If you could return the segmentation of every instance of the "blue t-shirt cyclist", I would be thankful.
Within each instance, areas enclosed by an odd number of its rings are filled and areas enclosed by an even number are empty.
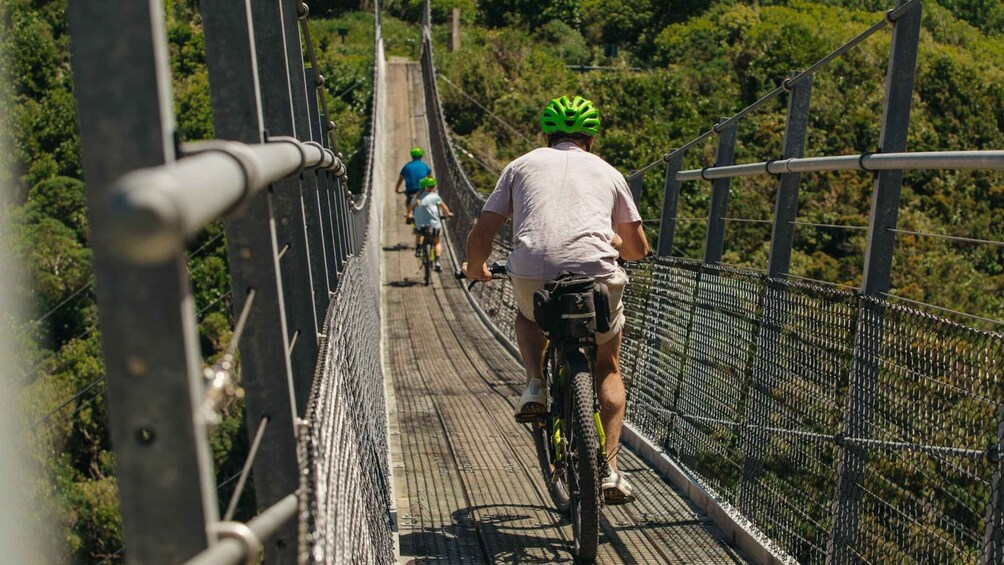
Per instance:
[[[421,191],[420,182],[423,178],[431,176],[431,169],[422,159],[424,155],[424,150],[420,147],[415,147],[411,148],[410,153],[412,160],[403,166],[395,189],[398,194],[403,192],[406,196],[406,205],[411,205],[414,196]],[[402,192],[402,183],[405,189]]]

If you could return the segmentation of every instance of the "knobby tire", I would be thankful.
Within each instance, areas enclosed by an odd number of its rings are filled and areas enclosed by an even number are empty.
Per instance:
[[[599,463],[599,440],[594,418],[594,402],[593,379],[591,373],[586,371],[576,371],[570,382],[570,389],[567,398],[570,405],[565,417],[571,417],[571,431],[572,465],[568,465],[570,494],[570,517],[574,533],[573,556],[578,563],[593,563],[597,555],[601,501]]]

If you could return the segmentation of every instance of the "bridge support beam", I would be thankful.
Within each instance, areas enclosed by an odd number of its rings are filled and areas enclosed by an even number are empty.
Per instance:
[[[315,182],[319,207],[319,215],[318,234],[323,244],[325,268],[327,276],[327,284],[329,291],[333,291],[337,285],[337,273],[335,255],[336,242],[334,238],[331,192],[330,173],[315,172]],[[326,125],[322,122],[318,104],[318,89],[323,87],[323,77],[316,68],[305,68],[307,112],[311,125],[312,140],[325,147],[329,146]]]
[[[628,180],[628,184],[631,192],[634,203],[640,209],[644,185],[644,173],[635,176]]]
[[[313,284],[314,275],[310,259],[305,212],[310,196],[295,177],[275,183],[273,190],[273,212],[276,218],[275,227],[280,256],[279,260],[284,293],[297,415],[302,413],[312,381],[318,353],[317,336],[319,327]],[[251,0],[251,11],[258,68],[264,130],[271,136],[295,136],[297,132],[294,120],[286,27],[296,24],[295,6],[290,9],[283,8],[288,3],[277,0]],[[293,21],[284,26],[284,19],[289,19],[291,12]]]
[[[895,21],[893,28],[879,147],[880,152],[903,152],[906,148],[921,21],[921,4],[917,4]],[[861,303],[855,333],[854,356],[851,367],[843,419],[843,433],[848,437],[871,438],[879,375],[878,351],[868,345],[882,342],[883,302],[864,299]],[[868,240],[861,291],[867,298],[882,296],[889,290],[895,238],[893,230],[897,224],[903,170],[882,170],[877,175],[873,190]],[[851,548],[856,544],[867,461],[867,451],[864,447],[845,445],[841,448],[837,481],[832,508],[833,517],[831,534],[827,547],[827,563],[852,563]],[[906,0],[897,0],[898,7]]]
[[[289,182],[283,182],[253,196],[228,218],[226,228],[234,312],[242,311],[252,288],[255,295],[243,334],[240,350],[241,376],[246,393],[245,400],[246,423],[249,436],[253,437],[262,419],[269,419],[253,467],[256,499],[259,510],[265,510],[299,488],[295,424],[297,413],[289,344],[291,340],[286,313],[286,301],[279,257],[280,241],[275,189]],[[203,20],[215,132],[218,138],[249,143],[262,143],[264,132],[257,62],[254,55],[255,29],[250,18],[250,0],[243,0],[236,8],[229,0],[202,0],[201,9]],[[296,523],[289,523],[282,527],[265,550],[265,562],[293,562],[296,558]],[[288,284],[294,286],[305,279],[305,272]]]
[[[306,17],[306,6],[299,1],[281,1],[281,5],[288,73],[293,120],[293,134],[297,139],[318,141],[315,131],[315,120],[310,116],[307,91],[314,88],[314,83],[307,85],[301,41],[299,17]],[[307,242],[307,253],[310,264],[317,329],[312,338],[316,345],[326,313],[329,300],[329,288],[326,259],[326,243],[322,235],[324,231],[317,174],[302,173],[299,180],[303,203],[304,229]],[[304,396],[309,393],[309,386],[302,391]],[[299,406],[301,413],[305,406],[305,400]]]
[[[795,226],[793,222],[797,219],[798,193],[801,173],[796,172],[781,174],[776,198],[767,274],[771,278],[783,277],[788,273],[793,245]],[[807,133],[813,76],[810,76],[793,85],[789,94],[785,133],[783,141],[783,159],[804,157],[804,150]]]
[[[682,168],[685,151],[672,151],[665,166],[664,196],[660,222],[660,229],[657,250],[658,256],[668,256],[672,255],[675,236],[675,231],[678,213],[680,191],[682,183],[676,179],[677,174]]]
[[[716,264],[721,261],[724,249],[724,242],[726,225],[725,218],[727,214],[731,179],[727,177],[713,180],[703,261],[707,264]],[[737,121],[727,122],[723,118],[716,127],[718,141],[715,166],[725,166],[732,165],[734,161]]]
[[[105,369],[109,423],[129,562],[135,564],[180,563],[196,555],[211,543],[207,527],[218,519],[218,503],[202,404],[204,387],[194,305],[184,253],[176,253],[162,261],[138,266],[113,253],[111,184],[126,173],[175,161],[174,118],[163,7],[160,0],[134,0],[110,8],[103,0],[76,0],[68,5],[68,19],[72,33],[71,54],[80,124],[80,136],[86,184]]]
[[[762,491],[758,484],[763,474],[763,462],[768,442],[764,427],[769,425],[767,407],[756,398],[770,398],[773,383],[757,361],[768,352],[777,350],[777,345],[770,342],[779,338],[775,332],[765,331],[762,316],[759,320],[754,358],[746,365],[751,374],[750,390],[744,418],[746,426],[742,441],[743,463],[737,504],[741,512],[755,522],[761,504],[757,497]],[[776,199],[770,252],[767,271],[768,278],[783,278],[789,270],[797,209],[800,172],[781,174]],[[794,84],[789,96],[782,158],[799,158],[803,157],[810,108],[812,76]],[[764,301],[773,293],[784,293],[784,289],[767,281],[762,291],[759,307],[762,313]],[[776,318],[783,320],[788,315],[781,311]],[[786,304],[783,299],[775,304]]]

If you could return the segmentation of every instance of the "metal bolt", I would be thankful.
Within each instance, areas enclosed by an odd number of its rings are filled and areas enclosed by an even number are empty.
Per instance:
[[[155,434],[153,429],[147,426],[139,428],[136,432],[136,438],[138,442],[142,445],[149,445],[153,443],[155,439]]]
[[[251,259],[252,255],[252,250],[248,247],[243,247],[240,251],[240,256],[241,258],[246,260]]]
[[[287,217],[282,217],[280,221],[280,224],[284,226],[290,225],[289,224],[289,218]]]
[[[127,361],[127,369],[130,374],[134,376],[137,376],[145,374],[147,370],[147,366],[145,361],[142,357],[136,356],[132,356]]]

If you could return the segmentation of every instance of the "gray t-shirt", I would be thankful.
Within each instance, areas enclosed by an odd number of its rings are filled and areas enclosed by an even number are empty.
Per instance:
[[[493,192],[482,209],[512,218],[515,248],[508,258],[508,268],[513,277],[538,280],[551,280],[562,270],[577,271],[599,277],[615,274],[618,253],[611,245],[614,235],[614,226],[641,220],[624,176],[599,157],[581,149],[573,143],[567,141],[552,148],[539,148],[511,162],[504,170]]]

